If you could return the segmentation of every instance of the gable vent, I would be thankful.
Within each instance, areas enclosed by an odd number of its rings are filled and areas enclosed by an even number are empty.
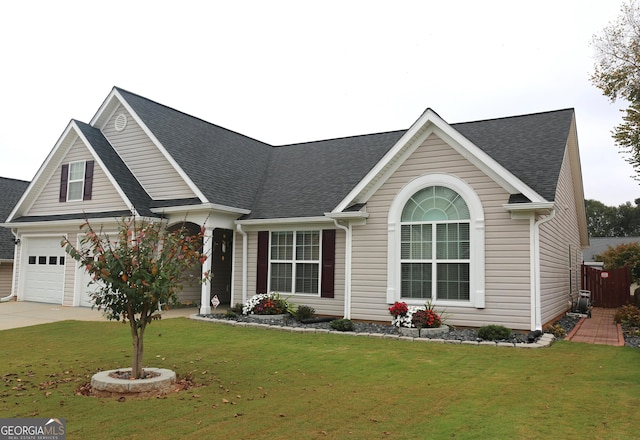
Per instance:
[[[120,131],[124,130],[127,124],[127,117],[123,112],[116,117],[114,124],[114,127],[116,131]]]

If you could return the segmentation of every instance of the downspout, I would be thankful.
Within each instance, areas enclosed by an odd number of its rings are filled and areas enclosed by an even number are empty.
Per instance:
[[[534,242],[533,250],[534,254],[534,287],[533,291],[534,297],[532,306],[534,307],[533,322],[535,330],[542,330],[541,305],[541,281],[540,258],[540,226],[552,220],[556,214],[556,210],[552,209],[550,213],[536,221],[535,219],[533,226]]]
[[[16,297],[15,289],[13,289],[13,283],[16,278],[16,267],[17,251],[18,247],[17,243],[18,237],[14,229],[10,229],[15,238],[14,241],[15,244],[14,249],[14,255],[12,275],[11,291],[9,295],[5,297],[0,298],[0,303],[10,301],[15,299]]]
[[[248,246],[247,233],[242,230],[242,225],[238,223],[236,225],[236,229],[243,238],[242,245],[242,301],[243,305],[247,301],[248,275],[247,271],[248,265],[247,259],[248,257]]]
[[[351,253],[352,247],[351,243],[352,233],[352,227],[350,223],[346,226],[339,224],[338,220],[334,218],[334,222],[337,227],[345,231],[345,278],[344,285],[345,283],[344,304],[344,319],[351,319]]]

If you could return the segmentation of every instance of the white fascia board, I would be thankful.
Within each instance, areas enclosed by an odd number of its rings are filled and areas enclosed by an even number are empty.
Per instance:
[[[325,213],[325,216],[334,219],[340,220],[359,219],[365,219],[369,218],[369,213],[360,211],[353,211],[351,212],[331,212]]]
[[[555,204],[554,202],[533,202],[531,203],[519,203],[503,204],[502,206],[507,210],[511,212],[515,212],[520,211],[520,212],[529,211],[534,211],[538,212],[543,211],[550,211],[554,208]]]
[[[182,178],[197,197],[204,203],[209,203],[206,197],[169,153],[146,125],[142,121],[137,114],[124,98],[120,94],[115,88],[110,96],[116,99],[123,105],[145,133],[149,137],[159,150]],[[96,115],[93,120],[97,120],[100,116]],[[108,105],[103,105],[104,109],[108,108]]]
[[[300,225],[313,224],[328,224],[333,225],[334,221],[328,217],[322,216],[318,216],[314,217],[308,217],[286,218],[262,219],[237,220],[233,223],[249,228],[256,227],[290,226],[296,224]]]
[[[20,230],[40,228],[45,227],[50,230],[59,227],[65,227],[74,226],[74,229],[79,224],[86,222],[86,218],[78,218],[76,219],[54,220],[33,221],[27,222],[0,223],[0,226],[13,229],[14,230]],[[94,225],[97,224],[104,224],[117,223],[120,218],[118,217],[98,217],[89,219],[89,222]]]
[[[111,173],[109,169],[105,165],[100,158],[82,132],[72,120],[73,126],[75,129],[78,136],[83,142],[87,148],[91,153],[94,159],[98,164],[118,193],[128,208],[137,216],[137,211],[135,211],[135,207]]]
[[[537,215],[549,215],[555,208],[555,203],[551,202],[545,202],[543,203],[520,203],[504,204],[502,205],[504,209],[510,212],[512,219],[535,219]]]
[[[158,214],[171,214],[183,212],[193,212],[214,211],[242,215],[250,214],[250,210],[245,209],[210,203],[204,203],[197,205],[186,205],[157,208],[152,208],[151,212]]]
[[[351,192],[337,205],[333,212],[341,212],[353,203],[364,203],[382,184],[386,180],[384,176],[390,176],[403,162],[398,159],[404,156],[408,157],[430,134],[435,133],[459,153],[488,175],[510,193],[521,193],[534,202],[545,202],[543,198],[527,185],[452,127],[431,109],[427,109],[421,116],[407,131]]]
[[[9,222],[15,218],[19,213],[23,213],[29,210],[41,192],[52,177],[59,163],[75,141],[78,130],[74,129],[76,124],[71,120],[38,170],[36,174],[19,200],[14,207],[6,221]]]

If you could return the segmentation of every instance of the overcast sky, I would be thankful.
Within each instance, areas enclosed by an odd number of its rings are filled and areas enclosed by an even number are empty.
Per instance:
[[[189,1],[159,1],[113,0],[106,2],[56,0],[1,2],[0,23],[2,94],[0,98],[0,176],[31,180],[71,119],[89,122],[115,85],[216,124],[274,145],[409,128],[428,106],[449,123],[462,122],[575,107],[586,197],[614,206],[640,197],[640,190],[633,171],[611,139],[611,129],[620,122],[623,103],[612,104],[588,81],[595,59],[590,39],[620,14],[621,0],[448,1]]]

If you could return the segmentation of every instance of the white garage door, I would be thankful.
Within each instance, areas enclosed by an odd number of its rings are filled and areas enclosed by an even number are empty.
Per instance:
[[[30,301],[62,304],[63,296],[64,266],[66,258],[64,250],[60,245],[61,237],[24,237],[23,242],[23,250],[26,254],[26,258],[21,259],[25,263],[24,272],[25,276],[24,285],[24,299]]]

